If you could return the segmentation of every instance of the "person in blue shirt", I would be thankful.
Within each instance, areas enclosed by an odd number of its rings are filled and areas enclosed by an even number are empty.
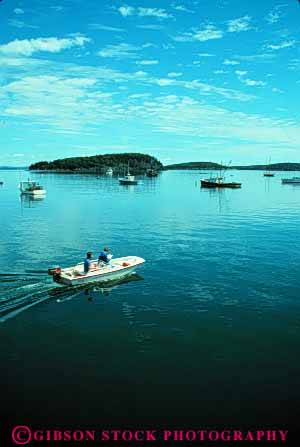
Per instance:
[[[86,257],[84,261],[84,273],[87,274],[91,268],[92,263],[92,259],[93,253],[91,252],[87,252]]]
[[[100,254],[98,258],[98,264],[102,262],[107,265],[109,265],[111,260],[112,256],[109,252],[109,248],[105,247],[101,253]]]

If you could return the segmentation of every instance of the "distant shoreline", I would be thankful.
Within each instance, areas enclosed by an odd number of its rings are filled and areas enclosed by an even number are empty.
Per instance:
[[[186,163],[181,163],[163,166],[157,171],[180,170],[200,170],[207,171],[230,170],[265,171],[290,171],[300,171],[300,163],[279,163],[267,165],[248,165],[226,166],[211,162],[188,162]],[[8,171],[25,170],[33,172],[44,173],[71,174],[86,174],[101,175],[105,174],[106,167],[98,168],[94,168],[56,169],[36,169],[28,167],[0,166],[0,171]],[[140,168],[140,172],[135,173],[141,175],[144,173]],[[121,172],[115,172],[119,174]]]
[[[244,165],[230,166],[226,166],[219,164],[208,162],[191,162],[187,163],[183,163],[164,166],[164,170],[228,170],[245,170],[268,171],[300,171],[300,163],[276,163],[268,165]]]
[[[14,167],[4,166],[0,166],[0,170],[3,171],[21,170],[27,170],[30,168],[28,167],[23,167],[25,166],[20,167],[16,167],[12,166]]]

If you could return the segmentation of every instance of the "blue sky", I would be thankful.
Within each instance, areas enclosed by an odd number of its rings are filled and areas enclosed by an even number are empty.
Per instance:
[[[300,7],[298,0],[127,0],[1,0],[0,10],[0,165],[27,165],[38,160],[51,160],[63,157],[125,152],[143,152],[156,156],[165,164],[186,161],[231,161],[235,164],[263,163],[271,156],[272,162],[289,161],[300,162]]]

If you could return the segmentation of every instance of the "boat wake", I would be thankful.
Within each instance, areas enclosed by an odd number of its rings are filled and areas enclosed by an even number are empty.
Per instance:
[[[0,276],[0,322],[4,322],[10,318],[17,316],[18,314],[43,301],[49,298],[48,291],[53,289],[53,284],[48,281],[43,281],[40,276],[26,273],[26,274],[2,274]]]
[[[125,278],[118,280],[94,283],[89,285],[84,285],[69,287],[70,286],[59,287],[52,282],[47,276],[45,280],[45,272],[41,271],[33,271],[24,273],[0,273],[0,324],[8,320],[15,317],[26,310],[47,300],[54,299],[59,303],[70,300],[82,294],[92,297],[93,293],[100,294],[109,295],[112,290],[117,286],[126,283],[143,279],[140,275],[134,274]]]

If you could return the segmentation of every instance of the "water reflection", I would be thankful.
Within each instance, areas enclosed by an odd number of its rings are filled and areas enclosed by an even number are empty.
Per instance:
[[[60,303],[66,301],[68,301],[79,295],[85,295],[88,301],[92,301],[96,298],[103,296],[108,296],[118,287],[133,282],[145,280],[142,276],[136,273],[134,273],[128,277],[102,282],[104,281],[90,284],[86,284],[75,287],[74,286],[70,287],[66,286],[67,287],[57,288],[49,291],[49,295],[56,297],[60,297],[56,301]]]
[[[23,194],[20,194],[20,197],[21,207],[30,208],[34,207],[36,203],[41,202],[45,199],[45,196],[39,196]]]
[[[219,214],[223,213],[224,211],[228,211],[230,207],[229,204],[229,198],[227,194],[232,192],[232,190],[225,189],[221,188],[202,188],[201,191],[207,194],[211,200],[214,200],[217,205],[218,210]]]
[[[28,309],[49,299],[54,298],[59,303],[72,300],[79,296],[86,296],[88,301],[92,301],[96,298],[103,296],[107,297],[112,293],[115,288],[129,283],[143,280],[143,277],[135,273],[127,277],[116,280],[95,283],[87,285],[75,286],[70,287],[68,286],[60,287],[50,282],[44,271],[40,273],[37,271],[34,273],[0,273],[0,324],[18,315]]]
[[[264,177],[265,192],[268,193],[270,192],[270,186],[273,179],[272,177]]]

